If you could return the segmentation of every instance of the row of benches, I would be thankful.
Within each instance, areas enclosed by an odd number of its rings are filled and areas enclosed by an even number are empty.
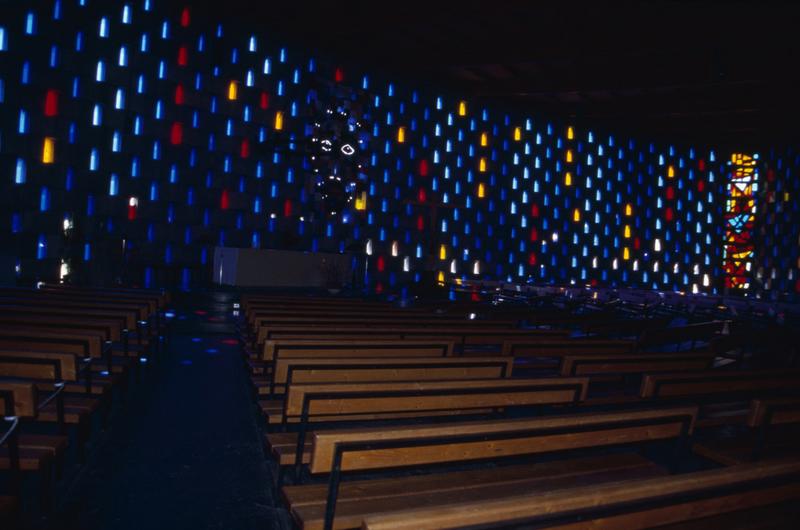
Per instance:
[[[269,427],[265,443],[278,468],[278,484],[293,518],[302,528],[378,528],[488,526],[534,520],[543,525],[561,525],[589,519],[642,524],[641,515],[663,510],[676,521],[724,513],[729,505],[721,500],[727,486],[738,483],[750,497],[758,489],[753,477],[769,476],[770,484],[785,479],[793,496],[798,490],[796,461],[781,465],[757,464],[722,470],[663,477],[667,470],[639,454],[625,450],[631,446],[672,444],[670,467],[677,471],[697,431],[712,426],[738,424],[756,434],[754,445],[739,437],[739,460],[709,438],[694,444],[695,452],[722,463],[755,459],[774,449],[767,434],[776,426],[797,423],[798,400],[791,393],[800,381],[798,372],[710,369],[721,349],[712,347],[721,326],[717,324],[670,332],[675,341],[689,336],[698,347],[687,353],[645,352],[637,342],[569,338],[571,322],[561,317],[562,329],[530,330],[513,327],[529,318],[516,314],[514,323],[501,331],[475,331],[487,322],[503,323],[507,314],[488,315],[485,307],[472,307],[444,325],[430,309],[409,310],[361,300],[313,299],[252,295],[243,297],[243,339],[256,390]],[[492,333],[501,340],[522,340],[530,356],[559,358],[558,369],[539,377],[514,377],[516,367],[525,367],[525,356],[504,346],[496,355],[459,355],[455,346],[472,333]],[[323,315],[296,330],[297,338],[275,337],[263,331],[283,315]],[[755,510],[787,500],[768,487],[761,502],[742,505]],[[397,469],[436,470],[423,476],[395,476]],[[413,334],[422,329],[441,340],[422,340]],[[636,375],[637,392],[628,393],[630,375]],[[363,331],[387,332],[376,341]],[[778,523],[792,507],[780,505]],[[687,505],[670,504],[673,498],[690,499]],[[590,495],[600,487],[609,489],[606,496]],[[353,481],[342,481],[344,476],[366,474]],[[456,465],[467,468],[442,471],[439,467]],[[571,458],[548,462],[553,456],[566,454]],[[595,484],[584,492],[575,486],[586,483]],[[532,465],[524,457],[535,457],[543,461]],[[509,459],[516,465],[497,467]],[[494,467],[474,466],[489,461]],[[580,498],[588,504],[570,504]],[[253,349],[264,336],[262,348]]]
[[[62,479],[65,465],[82,463],[92,429],[106,425],[115,400],[124,400],[130,380],[138,375],[143,365],[160,354],[166,327],[165,309],[170,297],[164,293],[119,288],[100,290],[58,285],[43,285],[36,289],[0,288],[0,406],[9,428],[1,434],[0,461],[0,479],[5,478],[9,495],[0,497],[0,520],[18,517],[20,509],[36,510],[36,504],[23,497],[29,485],[38,482],[40,493],[39,508],[48,511],[51,505],[53,481]]]

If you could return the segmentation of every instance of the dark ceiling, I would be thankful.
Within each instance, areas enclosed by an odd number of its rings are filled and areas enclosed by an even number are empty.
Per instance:
[[[258,27],[279,42],[359,72],[366,70],[398,82],[455,92],[496,107],[518,109],[530,114],[592,126],[595,130],[688,144],[760,150],[774,144],[797,144],[796,124],[800,115],[798,88],[800,77],[800,3],[652,1],[638,2],[550,2],[514,0],[443,2],[401,2],[376,0],[364,3],[226,0],[224,10],[215,3],[213,18],[249,28]]]

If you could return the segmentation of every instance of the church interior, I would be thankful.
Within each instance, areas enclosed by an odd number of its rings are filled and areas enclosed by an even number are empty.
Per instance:
[[[800,176],[797,22],[800,4],[662,0],[635,2],[302,2],[162,0],[0,0],[0,457],[0,528],[12,530],[190,529],[371,530],[464,529],[795,529],[800,521]]]

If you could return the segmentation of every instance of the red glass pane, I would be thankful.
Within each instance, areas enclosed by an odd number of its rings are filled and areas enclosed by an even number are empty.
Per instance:
[[[183,87],[181,83],[176,86],[175,93],[175,104],[179,105],[184,104],[185,100],[185,92]]]
[[[46,94],[45,101],[44,112],[45,116],[50,117],[56,116],[58,113],[58,92],[54,89],[49,89]]]
[[[422,159],[419,164],[419,172],[420,176],[425,177],[427,177],[429,173],[429,167],[428,163],[426,159]]]
[[[182,143],[182,139],[183,131],[181,122],[174,122],[172,125],[170,135],[170,140],[172,145],[179,145]]]
[[[179,49],[177,62],[179,66],[186,66],[188,63],[188,51],[186,46],[181,46]]]
[[[181,14],[180,23],[182,27],[188,27],[190,23],[190,12],[188,7],[184,7]]]

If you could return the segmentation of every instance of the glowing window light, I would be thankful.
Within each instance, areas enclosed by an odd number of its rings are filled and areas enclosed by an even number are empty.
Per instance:
[[[406,134],[406,130],[404,126],[400,126],[397,131],[397,142],[400,143],[404,143],[405,141]]]
[[[108,25],[108,21],[106,17],[102,17],[100,21],[99,28],[99,36],[103,38],[107,38],[109,36]]]
[[[119,51],[118,58],[118,65],[121,67],[126,67],[128,63],[128,59],[127,50],[125,46],[122,46]]]
[[[109,184],[109,190],[108,194],[111,196],[115,196],[118,195],[119,189],[119,180],[117,175],[112,173],[110,177]]]
[[[630,259],[630,252],[629,247],[624,247],[623,250],[623,260],[627,260],[626,261]]]
[[[458,115],[461,116],[466,116],[467,110],[467,106],[465,101],[461,101],[458,106]]]
[[[567,171],[565,174],[565,178],[564,185],[567,186],[571,186],[572,184],[572,176],[571,172]]]
[[[26,18],[25,29],[25,33],[29,35],[34,35],[36,30],[35,25],[36,25],[35,16],[34,12],[28,12]]]
[[[439,259],[444,261],[447,257],[447,251],[446,247],[443,243],[441,246],[440,244],[439,255]]]
[[[437,275],[437,283],[441,286],[443,286],[445,282],[445,278],[444,273],[443,271],[439,271]]]
[[[116,92],[115,97],[115,109],[120,110],[125,109],[125,94],[123,89],[119,88]]]
[[[92,126],[98,126],[102,125],[102,109],[99,104],[95,104],[93,108],[92,115]]]
[[[23,134],[27,133],[28,128],[28,124],[27,113],[21,109],[19,113],[18,122],[18,133]]]
[[[573,140],[574,138],[574,131],[572,126],[569,126],[567,129],[567,139],[569,140]]]
[[[483,148],[484,147],[488,146],[488,137],[487,133],[483,132],[480,137],[480,144]]]
[[[484,198],[485,196],[485,184],[483,183],[479,183],[477,193],[477,197],[480,198]]]
[[[89,168],[90,171],[95,171],[98,169],[99,161],[99,156],[97,148],[93,148],[90,153]]]
[[[518,126],[514,128],[513,137],[514,141],[521,141],[522,137],[522,128]]]
[[[229,100],[236,100],[238,95],[238,83],[235,81],[230,81],[230,82],[228,86],[227,96]]]
[[[367,191],[363,191],[356,197],[355,204],[355,209],[359,211],[365,211],[367,207]]]
[[[0,51],[6,51],[7,49],[7,35],[4,27],[0,26]]]
[[[391,254],[393,257],[397,257],[399,253],[399,245],[397,241],[393,241],[391,247]]]
[[[105,82],[105,67],[104,62],[101,60],[97,62],[96,69],[95,78],[96,82]]]
[[[41,234],[38,239],[37,246],[37,260],[41,260],[45,258],[47,254],[47,242],[45,234]]]
[[[47,164],[52,164],[55,160],[55,139],[52,137],[45,137],[43,145],[42,154],[42,163]]]
[[[675,170],[673,166],[669,164],[667,172],[667,177],[670,178],[674,178],[675,176]]]
[[[18,158],[16,162],[15,171],[15,184],[24,184],[26,181],[26,163],[22,158]]]
[[[282,130],[284,125],[284,121],[283,112],[281,111],[277,111],[275,115],[274,124],[274,129],[278,131]]]
[[[575,208],[573,214],[573,221],[576,222],[580,222],[581,218],[580,214],[580,210],[577,208]]]
[[[630,225],[625,225],[624,230],[624,237],[626,238],[630,238],[631,236],[631,232]]]
[[[567,163],[572,163],[573,161],[573,154],[571,149],[567,149],[566,152],[565,159]]]
[[[482,172],[486,172],[487,168],[487,163],[486,158],[482,157],[481,156],[479,163],[479,171]]]
[[[628,216],[632,216],[632,206],[629,202],[625,207],[625,215]]]
[[[745,290],[749,288],[755,249],[754,237],[755,231],[756,195],[758,188],[758,154],[748,155],[740,153],[733,153],[729,162],[730,174],[726,187],[727,195],[725,215],[725,237],[723,249],[723,266],[725,277],[725,285],[727,289]]]

